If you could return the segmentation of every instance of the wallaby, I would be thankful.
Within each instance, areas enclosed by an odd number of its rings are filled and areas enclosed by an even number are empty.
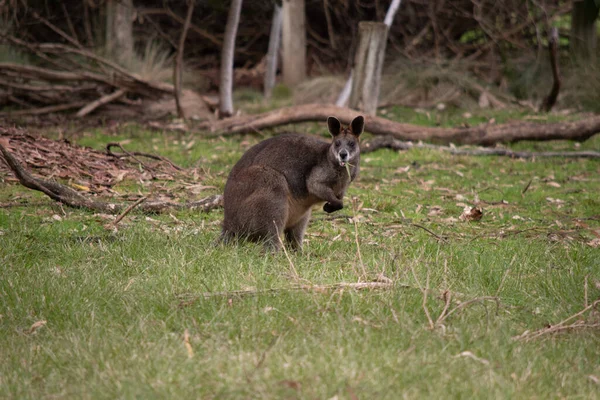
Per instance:
[[[364,127],[364,117],[355,117],[348,127],[343,127],[336,117],[328,117],[327,122],[329,131],[333,138],[331,142],[312,137],[296,134],[285,134],[262,141],[248,150],[235,165],[228,176],[224,193],[224,217],[221,240],[227,242],[236,237],[257,241],[264,241],[266,247],[278,250],[281,245],[280,235],[284,233],[286,242],[294,249],[301,249],[304,235],[314,205],[324,202],[323,210],[328,213],[342,209],[344,195],[351,181],[355,179],[359,171],[360,152],[359,139]]]

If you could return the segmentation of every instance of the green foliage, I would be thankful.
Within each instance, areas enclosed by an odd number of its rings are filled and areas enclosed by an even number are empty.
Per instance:
[[[293,93],[292,89],[288,86],[282,83],[277,83],[273,88],[272,94],[272,98],[275,100],[285,100],[291,98]]]
[[[360,178],[350,188],[344,209],[332,216],[315,209],[303,253],[288,254],[303,284],[369,281],[380,273],[399,284],[391,290],[340,291],[278,290],[246,296],[226,295],[203,298],[201,293],[289,288],[295,283],[286,254],[265,254],[257,244],[216,245],[222,210],[205,214],[186,212],[148,217],[132,212],[120,224],[117,232],[104,228],[105,217],[56,205],[0,208],[0,398],[400,398],[594,398],[598,389],[600,349],[596,330],[575,330],[524,342],[512,337],[562,321],[600,296],[595,282],[600,281],[598,249],[589,244],[600,227],[598,221],[599,163],[592,160],[539,159],[527,161],[489,157],[454,156],[424,148],[400,153],[385,150],[363,155]],[[222,189],[229,170],[245,149],[261,140],[254,135],[224,140],[155,133],[131,124],[112,137],[95,130],[77,141],[102,150],[107,141],[131,139],[127,149],[158,153],[181,165],[202,169],[202,183]],[[430,125],[455,125],[462,110],[424,113],[398,107],[385,111],[388,118]],[[498,296],[500,306],[481,300],[461,307],[431,331],[418,285],[431,287],[426,304],[434,320],[445,307],[440,293],[448,288],[452,293],[451,309],[481,296]],[[43,199],[43,195],[6,182],[0,184],[0,202]],[[464,206],[479,201],[485,213],[478,223],[457,220]],[[486,110],[467,119],[470,124],[494,118],[499,122],[524,116],[509,111],[494,114]],[[515,144],[515,149],[568,150],[575,145],[565,142]],[[119,192],[134,192],[145,188],[127,180],[115,188]],[[325,133],[325,124],[307,124],[296,129]],[[581,144],[582,149],[599,149],[598,137]],[[363,266],[368,276],[360,277]]]
[[[29,61],[29,57],[11,46],[6,44],[0,44],[0,62],[22,64],[28,64],[30,60]]]

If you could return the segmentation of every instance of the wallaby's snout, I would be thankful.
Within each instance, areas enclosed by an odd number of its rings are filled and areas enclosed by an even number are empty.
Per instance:
[[[347,162],[349,154],[345,149],[343,149],[337,154],[339,154],[340,162],[343,166],[344,165],[346,161]]]

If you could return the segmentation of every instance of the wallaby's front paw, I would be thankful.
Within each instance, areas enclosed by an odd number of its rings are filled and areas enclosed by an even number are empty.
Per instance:
[[[333,204],[333,203],[328,202],[324,204],[323,209],[325,212],[330,213],[337,211],[343,208],[343,204],[341,203],[337,204]]]

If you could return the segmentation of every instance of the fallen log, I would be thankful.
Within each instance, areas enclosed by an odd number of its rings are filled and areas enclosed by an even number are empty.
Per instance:
[[[503,156],[522,159],[545,158],[555,157],[560,158],[600,158],[600,152],[596,151],[549,151],[541,152],[515,151],[505,148],[477,148],[473,149],[459,148],[451,146],[442,146],[419,142],[415,143],[396,139],[392,136],[378,136],[361,144],[361,154],[366,154],[384,148],[401,151],[416,148],[425,148],[449,153],[455,155],[480,156]]]
[[[396,122],[378,116],[365,116],[365,130],[375,135],[390,135],[397,139],[407,141],[423,141],[450,144],[490,146],[499,143],[511,143],[526,140],[540,141],[555,140],[570,140],[583,141],[600,132],[600,116],[596,115],[582,120],[553,123],[539,123],[520,121],[496,125],[486,124],[474,127],[447,128],[437,127],[428,127]],[[194,131],[200,134],[207,131],[223,136],[254,132],[283,125],[304,122],[324,122],[328,116],[335,116],[343,123],[347,124],[360,113],[354,110],[329,104],[307,104],[278,109],[260,114],[239,116],[212,122],[207,122],[197,125]]]

